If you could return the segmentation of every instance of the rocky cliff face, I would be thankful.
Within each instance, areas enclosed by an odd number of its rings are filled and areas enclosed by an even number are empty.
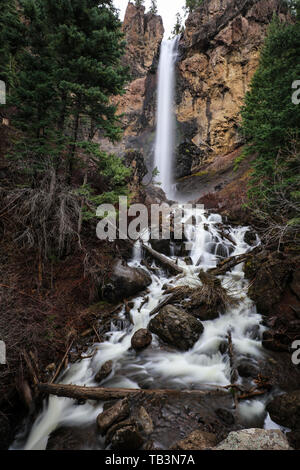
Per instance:
[[[164,33],[164,29],[162,19],[160,16],[149,13],[145,14],[145,6],[137,7],[132,3],[129,2],[126,12],[123,24],[123,30],[127,44],[126,49],[126,53],[123,59],[124,65],[129,65],[132,80],[127,87],[126,92],[123,96],[117,97],[114,101],[118,106],[118,111],[123,114],[122,121],[122,125],[124,134],[121,142],[115,145],[101,139],[101,147],[108,151],[113,151],[123,155],[126,149],[143,149],[145,158],[149,160],[153,145],[155,128],[156,88],[157,80],[156,76],[160,46]]]
[[[234,151],[243,141],[238,132],[240,112],[244,97],[259,61],[260,50],[274,12],[280,12],[280,0],[205,0],[200,7],[187,18],[185,32],[181,42],[181,58],[178,65],[177,104],[177,117],[180,134],[178,157],[179,165],[184,171],[177,177],[184,176],[202,166],[204,162],[211,162]],[[185,156],[183,143],[195,145],[193,151]]]

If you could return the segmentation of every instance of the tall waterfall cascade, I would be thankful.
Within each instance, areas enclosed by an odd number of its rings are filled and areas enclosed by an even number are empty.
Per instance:
[[[162,187],[168,198],[172,198],[173,177],[172,179],[174,159],[175,139],[175,119],[173,110],[175,82],[175,65],[178,54],[179,35],[171,40],[164,40],[161,45],[158,75],[157,117],[157,121],[154,166],[158,169],[159,173],[158,179]]]
[[[164,287],[167,283],[174,287],[182,285],[201,287],[199,272],[216,266],[220,259],[245,253],[253,249],[245,240],[247,227],[226,227],[228,235],[225,239],[220,232],[221,216],[197,207],[196,224],[185,234],[191,245],[190,260],[183,256],[169,256],[184,270],[182,275],[170,277],[158,266],[151,270],[148,266],[142,265],[142,258],[138,240],[129,266],[140,267],[148,271],[153,283],[148,288],[147,297],[140,295],[135,298],[130,313],[130,322],[124,307],[119,316],[120,321],[112,324],[111,329],[102,343],[96,343],[90,347],[81,360],[69,366],[57,379],[57,383],[97,386],[95,376],[102,365],[108,361],[114,362],[112,372],[100,386],[112,388],[134,388],[199,389],[212,386],[226,386],[231,383],[230,356],[222,348],[230,330],[236,357],[242,360],[250,360],[253,365],[263,356],[261,339],[264,329],[261,316],[257,313],[255,305],[247,296],[248,283],[244,276],[241,264],[220,277],[221,284],[239,301],[214,319],[203,321],[204,331],[192,348],[184,352],[163,345],[157,336],[153,335],[153,344],[138,355],[131,350],[131,339],[136,331],[149,325],[150,314],[166,296]],[[175,136],[173,107],[174,93],[174,69],[178,46],[178,38],[162,42],[159,69],[159,80],[155,161],[160,173],[162,187],[170,198],[172,192],[172,166]],[[103,403],[88,401],[80,405],[73,400],[51,396],[44,403],[44,407],[35,421],[29,425],[29,429],[20,433],[12,447],[16,449],[46,449],[50,434],[61,427],[79,427],[94,423],[98,414],[103,410]],[[239,405],[239,414],[247,416],[265,413],[264,398],[259,398]],[[98,448],[105,448],[104,441],[100,440]],[[256,246],[260,243],[257,236]]]

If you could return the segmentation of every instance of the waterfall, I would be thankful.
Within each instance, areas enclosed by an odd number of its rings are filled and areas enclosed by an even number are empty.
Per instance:
[[[164,40],[161,45],[159,66],[158,79],[157,117],[157,123],[155,149],[155,166],[159,172],[159,181],[168,198],[172,198],[172,168],[174,148],[175,138],[175,124],[174,113],[172,113],[174,97],[175,73],[175,64],[178,52],[179,36],[171,40]]]

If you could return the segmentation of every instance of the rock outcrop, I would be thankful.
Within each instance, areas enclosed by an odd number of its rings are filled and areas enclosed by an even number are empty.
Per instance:
[[[260,52],[269,24],[272,19],[274,12],[280,12],[280,0],[205,0],[201,6],[190,14],[186,22],[186,28],[181,44],[181,58],[178,65],[177,104],[177,118],[181,135],[180,146],[184,141],[189,146],[192,142],[201,151],[192,153],[191,170],[195,169],[205,161],[211,161],[230,153],[243,143],[238,131],[241,106],[253,75],[258,65]],[[179,152],[182,161],[183,154]]]

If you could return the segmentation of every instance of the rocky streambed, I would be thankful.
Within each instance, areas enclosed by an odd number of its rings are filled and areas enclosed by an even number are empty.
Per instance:
[[[266,261],[256,262],[267,256],[268,269],[276,264],[262,248],[258,237],[246,227],[231,227],[223,222],[221,216],[201,210],[187,232],[188,252],[184,243],[180,246],[155,245],[156,249],[169,252],[165,259],[177,266],[179,273],[170,272],[167,265],[155,258],[137,242],[130,262],[116,260],[109,281],[104,288],[104,295],[115,301],[126,298],[103,341],[93,344],[82,359],[70,365],[57,380],[58,383],[112,390],[110,398],[96,400],[74,394],[73,399],[51,395],[44,403],[44,408],[34,422],[29,420],[17,437],[12,448],[39,449],[193,449],[214,448],[219,445],[228,446],[232,440],[231,432],[243,433],[246,428],[257,428],[251,438],[252,446],[262,443],[260,448],[290,448],[286,437],[272,420],[294,431],[289,440],[297,447],[298,421],[278,417],[271,405],[273,397],[295,389],[299,383],[299,369],[292,364],[289,349],[278,352],[271,345],[270,317],[259,314],[248,293],[259,303],[258,295],[273,308],[278,298],[278,288],[270,298],[262,291],[269,285],[260,281]],[[285,278],[287,284],[291,281],[295,291],[296,270],[290,265],[290,276]],[[299,413],[299,395],[292,402]],[[241,438],[240,449],[245,443],[245,434],[238,434]],[[145,237],[143,246],[151,246]],[[120,389],[124,395],[115,395]]]

